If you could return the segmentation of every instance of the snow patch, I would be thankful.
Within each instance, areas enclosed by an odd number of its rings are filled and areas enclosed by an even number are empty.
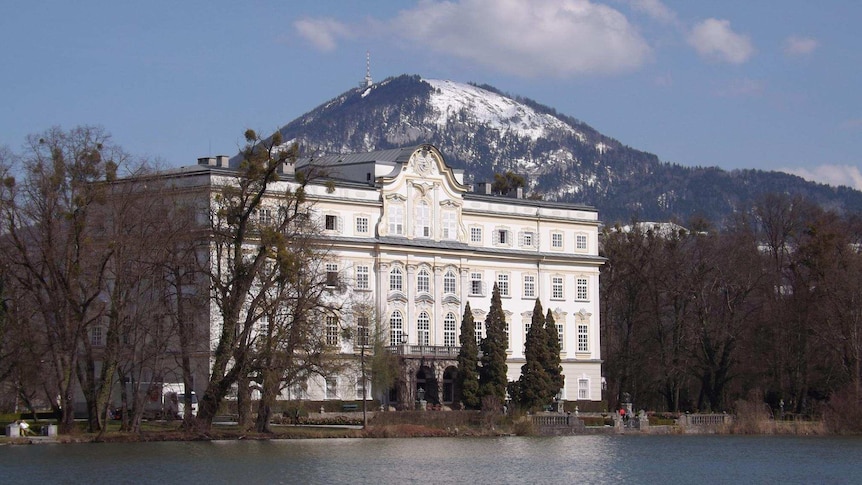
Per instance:
[[[559,130],[573,134],[584,141],[584,136],[567,124],[551,115],[540,113],[529,107],[509,98],[482,89],[471,85],[445,80],[424,80],[434,88],[429,100],[434,109],[437,117],[431,120],[439,126],[445,125],[451,116],[456,116],[463,111],[471,117],[470,121],[485,124],[502,132],[509,132],[523,138],[534,140],[544,136],[551,130]]]

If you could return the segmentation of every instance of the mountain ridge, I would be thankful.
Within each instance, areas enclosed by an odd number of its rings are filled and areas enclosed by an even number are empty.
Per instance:
[[[783,192],[805,196],[822,206],[844,212],[862,211],[862,192],[845,187],[833,187],[806,181],[795,175],[751,169],[727,171],[716,167],[687,167],[660,161],[656,155],[635,149],[599,132],[584,122],[529,99],[503,93],[492,86],[443,80],[424,79],[417,75],[401,75],[344,92],[280,128],[283,139],[299,142],[306,152],[329,153],[361,152],[399,147],[419,143],[430,143],[440,148],[450,166],[464,169],[469,183],[491,180],[494,174],[510,170],[528,178],[528,191],[538,193],[548,200],[582,203],[596,207],[606,222],[627,222],[633,219],[687,221],[694,217],[703,218],[719,225],[734,213],[750,209],[762,193]]]

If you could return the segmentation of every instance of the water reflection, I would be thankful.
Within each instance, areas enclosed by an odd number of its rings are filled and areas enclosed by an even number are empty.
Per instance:
[[[577,436],[554,438],[520,438],[339,439],[309,440],[13,446],[0,447],[0,467],[3,483],[175,483],[179,482],[214,483],[460,483],[471,485],[503,483],[855,483],[862,474],[862,439],[828,438],[709,436]]]

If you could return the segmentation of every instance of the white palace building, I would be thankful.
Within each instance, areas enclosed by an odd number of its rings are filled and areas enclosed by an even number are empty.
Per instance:
[[[448,167],[441,152],[430,144],[366,153],[333,155],[314,160],[328,169],[328,183],[306,187],[325,234],[333,245],[326,272],[337,272],[347,286],[343,297],[368,301],[388,335],[389,350],[399,356],[401,375],[394,390],[373,390],[373,395],[408,408],[421,388],[430,404],[452,405],[458,394],[454,387],[461,320],[465,306],[469,301],[475,321],[477,338],[481,340],[495,282],[499,286],[508,329],[508,380],[518,380],[524,360],[524,344],[536,298],[555,315],[562,350],[561,358],[565,384],[560,397],[568,401],[601,401],[602,387],[599,323],[599,269],[604,259],[598,256],[598,213],[591,207],[506,196],[490,195],[489,184],[466,185],[463,172]],[[285,391],[283,398],[310,400],[361,400],[365,386],[354,370],[336,376],[313,378]],[[178,184],[193,190],[209,187],[236,174],[226,157],[200,158],[198,165],[173,171]],[[325,335],[348,357],[357,358],[350,340],[342,338],[336,328]],[[195,382],[200,385],[206,382],[204,368]],[[291,183],[289,176],[276,183]]]

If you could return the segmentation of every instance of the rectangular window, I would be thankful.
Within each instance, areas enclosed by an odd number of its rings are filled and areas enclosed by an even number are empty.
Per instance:
[[[534,234],[531,232],[524,232],[523,235],[522,245],[526,247],[530,247],[534,246]]]
[[[447,210],[443,212],[442,219],[442,235],[443,239],[451,239],[449,240],[457,239],[457,220],[456,213],[451,210]]]
[[[361,290],[366,290],[370,289],[369,282],[369,266],[356,266],[356,278],[355,285],[356,289]]]
[[[359,234],[367,234],[369,231],[369,219],[366,217],[358,217],[356,220],[356,232]]]
[[[578,330],[578,352],[589,352],[589,343],[588,339],[589,335],[589,329],[588,325],[584,324],[578,324],[577,328]]]
[[[260,209],[258,212],[258,221],[261,226],[269,226],[273,223],[272,212],[270,209]]]
[[[474,272],[470,273],[471,281],[471,290],[470,294],[473,296],[483,296],[483,288],[482,273]]]
[[[504,229],[501,229],[497,231],[497,240],[498,244],[503,245],[507,245],[508,243],[508,231]]]
[[[356,384],[355,389],[357,399],[362,400],[366,399],[366,390],[367,386],[365,381],[361,377],[356,380]]]
[[[430,322],[426,313],[423,312],[419,317],[417,322],[418,340],[418,344],[426,346],[430,344]]]
[[[590,398],[589,393],[589,379],[578,379],[578,400],[587,400]]]
[[[535,277],[534,275],[524,275],[523,296],[526,298],[535,298],[536,294]]]
[[[584,301],[588,299],[588,282],[587,278],[576,278],[576,299],[579,300]]]
[[[444,346],[451,347],[456,345],[456,322],[454,314],[449,313],[444,320]]]
[[[330,400],[337,399],[337,379],[332,377],[327,377],[325,380],[325,399]]]
[[[481,345],[481,343],[484,338],[484,326],[482,321],[475,321],[475,333],[477,345]]]
[[[370,332],[369,321],[368,317],[361,316],[357,318],[357,345],[361,347],[368,347],[370,344]]]
[[[104,345],[103,338],[103,327],[98,325],[91,328],[91,345],[99,347]]]
[[[448,271],[444,276],[443,282],[444,290],[444,294],[454,294],[456,291],[456,278],[454,272]]]
[[[552,233],[551,238],[552,248],[559,249],[563,248],[563,234],[561,233]]]
[[[470,241],[473,243],[483,243],[482,227],[470,227]]]
[[[339,343],[339,339],[338,322],[337,317],[333,316],[326,316],[326,344],[329,346],[337,346]]]
[[[497,275],[497,284],[499,292],[501,297],[509,297],[510,295],[509,291],[510,287],[509,282],[509,274],[503,273]]]
[[[576,248],[579,250],[586,250],[587,248],[587,236],[582,234],[578,234],[580,235],[576,235]]]
[[[552,292],[551,299],[564,299],[563,277],[559,276],[553,276],[552,279]]]
[[[333,231],[337,229],[337,216],[333,215],[326,215],[325,218],[325,229],[328,230]]]
[[[334,263],[326,263],[325,267],[326,271],[326,286],[330,287],[334,287],[338,285],[338,265]]]
[[[556,323],[558,338],[558,343],[561,350],[561,351],[565,350],[564,347],[563,342],[564,344],[564,338],[563,333],[564,327],[562,323]]]
[[[390,205],[388,209],[389,215],[388,214],[389,222],[389,235],[404,235],[404,209],[403,205]]]

